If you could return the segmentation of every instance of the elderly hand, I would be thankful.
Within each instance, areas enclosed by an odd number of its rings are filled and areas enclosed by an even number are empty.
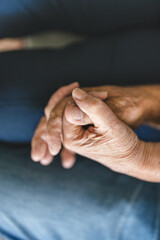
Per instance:
[[[46,137],[47,125],[47,120],[49,117],[50,113],[53,108],[54,110],[57,104],[56,112],[57,116],[61,116],[63,115],[63,111],[68,100],[68,95],[70,95],[73,89],[79,86],[80,85],[76,82],[67,86],[63,86],[52,95],[45,109],[45,116],[41,119],[32,139],[31,147],[32,149],[31,153],[31,157],[34,161],[39,162],[44,165],[47,165],[51,163],[53,159],[53,155],[50,153]],[[73,165],[74,161],[74,155],[64,149],[64,155],[68,157],[72,163]],[[66,100],[62,102],[62,103],[60,102],[64,99]]]
[[[57,92],[53,94],[48,103],[45,109],[45,113],[46,119],[43,119],[37,128],[34,135],[32,142],[32,159],[35,161],[40,161],[44,165],[48,165],[52,160],[54,155],[58,154],[61,148],[62,123],[63,112],[65,107],[71,96],[69,96],[74,88],[78,87],[78,83],[73,83],[73,84],[60,88]],[[104,86],[99,86],[101,87],[84,88],[87,92],[96,91],[108,91],[108,97],[106,102],[119,118],[132,127],[137,126],[144,122],[147,117],[149,113],[149,109],[150,103],[147,91],[144,86],[134,87],[126,87]],[[73,153],[63,148],[61,154],[62,161],[62,165],[67,168],[72,167],[75,161],[75,157]],[[50,144],[48,147],[47,144],[46,137],[44,140],[44,129],[46,129],[46,123],[50,117],[49,126],[52,126],[52,138],[49,133],[49,140]],[[52,145],[51,142],[57,144]]]
[[[31,147],[32,149],[31,153],[31,157],[35,162],[39,162],[43,165],[47,165],[51,163],[53,159],[53,156],[57,155],[61,148],[61,143],[62,123],[63,113],[66,105],[68,101],[72,98],[71,95],[73,89],[79,86],[79,83],[76,82],[69,85],[65,86],[64,86],[57,90],[51,97],[44,111],[45,115],[41,120],[36,130],[32,139]],[[73,152],[69,151],[63,147],[61,153],[62,164],[64,168],[69,168],[73,166],[75,162],[75,155]],[[50,117],[50,126],[52,126],[52,128],[50,132],[52,132],[52,136],[51,139],[49,134],[49,140],[50,144],[48,144],[48,140],[46,135],[47,131],[47,122]],[[105,99],[103,96],[103,92],[99,92],[99,88],[97,93],[92,93],[94,94],[101,99]],[[95,88],[88,88],[88,91],[93,91],[91,90]]]
[[[115,171],[136,177],[144,179],[145,178],[142,173],[145,164],[143,153],[144,147],[144,143],[138,139],[136,135],[130,128],[117,118],[117,117],[113,112],[104,102],[80,89],[74,89],[72,95],[75,102],[71,102],[67,106],[64,113],[63,122],[63,138],[62,136],[63,144],[67,150],[71,150],[83,156],[87,157],[100,163],[106,166]],[[88,127],[83,128],[78,122],[82,120],[77,120],[77,125],[70,122],[72,117],[75,109],[75,103],[78,107],[80,112],[82,113],[82,118],[86,115],[86,124],[89,124]]]
[[[61,145],[62,120],[64,110],[66,105],[68,101],[72,98],[71,95],[73,89],[79,86],[80,85],[76,82],[69,85],[65,86],[64,86],[57,90],[51,97],[45,109],[45,116],[43,116],[36,130],[32,139],[31,147],[32,149],[31,153],[31,157],[35,162],[39,162],[43,165],[47,165],[51,163],[52,162],[55,155],[60,151]],[[69,151],[63,147],[61,154],[62,163],[63,167],[68,168],[72,167],[74,165],[75,161],[75,155],[73,152]],[[50,126],[52,127],[50,133],[52,133],[52,137],[48,136],[48,139],[46,135],[47,133],[47,121],[50,117]],[[103,92],[98,92],[96,93],[92,93],[94,94],[98,97],[102,99],[102,100],[106,98],[103,97]],[[52,143],[48,144],[48,140],[52,141],[50,142]],[[50,116],[51,111],[52,111],[52,115]]]

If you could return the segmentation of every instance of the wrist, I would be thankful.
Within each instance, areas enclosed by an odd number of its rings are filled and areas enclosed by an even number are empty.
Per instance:
[[[138,162],[137,167],[137,177],[143,180],[153,182],[160,182],[160,143],[155,143],[139,141],[139,156],[137,159]]]
[[[128,171],[127,175],[129,175],[142,180],[146,180],[142,173],[142,171],[143,173],[145,168],[144,163],[145,155],[144,157],[145,149],[145,145],[143,141],[139,140],[137,136],[136,135],[137,140],[134,145],[132,149],[132,154],[130,155],[129,162],[130,162]]]
[[[146,85],[148,86],[143,86],[143,89],[147,97],[146,105],[146,111],[145,122],[147,123],[151,122],[152,123],[160,123],[160,85]]]

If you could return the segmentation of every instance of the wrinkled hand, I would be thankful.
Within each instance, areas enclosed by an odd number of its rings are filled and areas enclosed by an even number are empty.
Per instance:
[[[47,165],[51,163],[53,161],[53,157],[58,154],[61,149],[61,142],[62,126],[62,122],[63,114],[65,107],[68,102],[72,98],[71,94],[73,89],[79,86],[80,85],[76,82],[69,85],[65,86],[64,86],[57,90],[51,97],[44,111],[45,115],[41,120],[33,136],[31,145],[32,149],[31,153],[31,157],[34,161],[39,162],[43,165]],[[74,165],[75,161],[75,154],[71,151],[69,151],[63,147],[61,153],[61,158],[63,167],[68,168],[72,167]],[[102,100],[106,98],[103,97],[103,92],[99,92],[97,93],[92,93],[97,95],[96,96],[101,98]],[[49,125],[48,123],[50,131],[49,129],[50,134],[48,136],[47,131],[47,122],[50,118]],[[88,88],[88,91],[93,91],[91,90],[95,88]]]
[[[139,125],[144,122],[146,118],[149,111],[148,110],[149,103],[148,102],[148,94],[143,86],[129,87],[104,86],[99,86],[101,87],[83,88],[86,92],[97,91],[95,92],[108,91],[108,96],[105,102],[112,110],[118,117],[120,119],[125,123],[133,128]],[[58,154],[61,148],[62,121],[64,107],[68,101],[68,98],[66,98],[50,112],[50,117],[48,121],[47,133],[48,137],[48,142],[50,146],[50,152],[54,155]],[[68,167],[72,167],[75,161],[75,157],[73,163],[65,158],[66,154],[62,149],[61,153],[62,165],[68,162]],[[78,120],[81,116],[80,112],[78,115],[78,110],[75,105],[74,116],[74,121],[77,117]],[[85,125],[87,121],[87,117],[85,115],[80,124]],[[70,152],[70,157],[74,154]]]
[[[44,143],[44,135],[42,138],[41,136],[44,131],[44,127],[46,130],[46,120],[43,120],[41,124],[38,127],[33,138],[32,143],[32,150],[32,159],[36,161],[40,161],[42,164],[47,165],[52,161],[51,156],[58,154],[61,148],[62,121],[64,109],[71,96],[67,97],[76,86],[77,82],[75,84],[63,87],[59,89],[56,93],[52,95],[45,110],[45,115],[47,120],[49,120],[48,129],[48,139],[45,139],[46,144],[49,143],[49,145],[40,149],[42,150],[38,152],[39,147],[38,146],[39,142],[38,139],[43,139]],[[148,113],[147,109],[148,103],[148,96],[146,91],[144,87],[126,87],[104,86],[99,86],[101,87],[84,88],[87,92],[94,91],[108,91],[108,97],[106,101],[108,105],[119,118],[130,126],[135,127],[139,125],[144,122],[146,117]],[[62,165],[67,168],[72,167],[75,161],[74,153],[70,152],[63,148],[61,152]],[[47,160],[44,156],[44,152],[47,147]],[[76,117],[78,117],[78,114],[74,113],[77,115]],[[49,158],[49,152],[51,153]],[[81,123],[83,126],[84,122]]]
[[[44,165],[47,165],[51,163],[53,159],[53,155],[50,153],[49,148],[47,141],[46,135],[47,127],[47,119],[49,118],[51,110],[54,109],[58,117],[63,115],[63,111],[65,107],[68,100],[68,95],[70,95],[73,89],[79,86],[80,85],[76,82],[71,84],[67,86],[63,86],[52,95],[45,109],[45,115],[41,120],[36,130],[32,139],[31,147],[32,149],[31,153],[31,157],[34,161],[39,162]],[[71,154],[68,150],[64,149],[63,148],[64,162],[64,166],[65,164],[65,160],[69,158],[70,164],[71,165],[73,165],[75,160],[74,154]],[[66,101],[61,101],[64,99]]]
[[[100,163],[106,166],[115,171],[140,178],[137,174],[138,170],[143,164],[142,152],[143,146],[142,142],[138,139],[136,135],[127,125],[120,121],[110,108],[104,102],[80,89],[73,89],[72,95],[75,102],[71,101],[66,107],[63,118],[63,136],[62,140],[64,145],[66,149],[71,150],[83,156],[87,157]],[[76,105],[78,106],[79,110],[82,114],[81,120],[75,120],[78,122],[73,124],[71,120]],[[80,123],[85,115],[86,117],[85,123],[90,125],[85,129]]]

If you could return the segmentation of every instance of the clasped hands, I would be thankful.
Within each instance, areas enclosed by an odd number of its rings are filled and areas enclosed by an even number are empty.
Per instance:
[[[143,87],[125,87],[105,86],[90,88],[86,88],[80,89],[78,83],[74,83],[61,88],[52,95],[45,109],[45,115],[41,120],[34,134],[32,141],[32,149],[31,156],[34,161],[39,162],[44,165],[50,164],[55,156],[61,151],[62,167],[69,168],[75,164],[75,154],[79,154],[96,161],[115,171],[136,177],[144,179],[143,175],[139,171],[146,167],[145,164],[146,160],[144,154],[145,150],[145,146],[144,142],[139,140],[131,128],[137,127],[138,126],[145,121],[147,114],[147,107],[149,103],[144,90]]]

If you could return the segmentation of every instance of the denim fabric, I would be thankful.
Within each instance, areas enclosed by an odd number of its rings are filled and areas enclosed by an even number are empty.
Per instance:
[[[120,174],[114,173],[101,165],[89,160],[79,157],[76,166],[70,170],[65,170],[61,167],[59,157],[57,157],[52,165],[44,167],[32,162],[29,156],[31,150],[27,147],[12,147],[1,145],[0,148],[0,204],[0,234],[5,236],[12,240],[76,240],[98,240],[160,240],[160,185],[141,181]]]

